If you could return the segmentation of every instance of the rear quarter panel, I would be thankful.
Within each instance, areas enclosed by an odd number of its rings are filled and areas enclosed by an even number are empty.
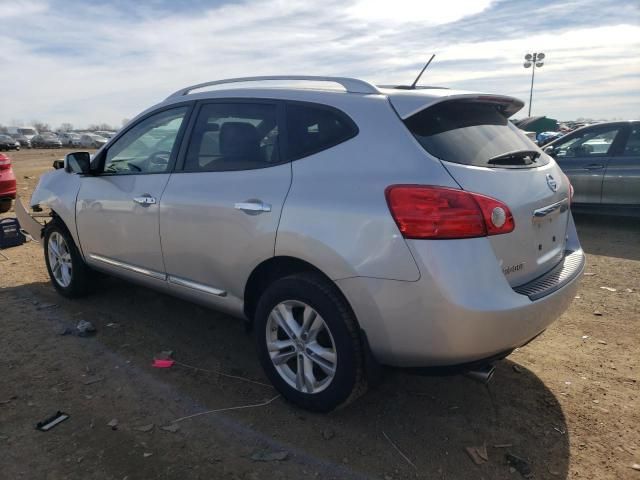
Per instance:
[[[415,141],[399,119],[385,97],[357,96],[349,95],[332,105],[348,114],[358,126],[359,132],[357,136],[332,148],[293,162],[293,182],[283,210],[278,231],[275,254],[300,258],[318,267],[334,280],[358,276],[410,281],[416,281],[421,277],[418,268],[388,209],[384,190],[390,185],[400,183],[417,183],[456,186],[452,179],[439,162],[429,160],[416,146]]]

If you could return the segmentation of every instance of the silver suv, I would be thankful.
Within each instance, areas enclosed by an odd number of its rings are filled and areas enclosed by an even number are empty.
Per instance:
[[[475,370],[503,357],[537,336],[568,307],[585,263],[569,209],[571,186],[556,164],[507,120],[524,105],[514,98],[436,88],[413,89],[375,86],[357,79],[301,76],[234,79],[211,82],[182,89],[132,120],[91,159],[86,151],[67,155],[63,169],[43,175],[30,203],[35,210],[50,209],[51,218],[44,228],[19,207],[21,224],[35,237],[43,237],[46,264],[54,287],[68,298],[87,293],[92,270],[105,272],[224,311],[252,323],[259,358],[268,377],[285,398],[308,409],[327,411],[351,401],[365,391],[370,365],[406,367],[452,366]]]

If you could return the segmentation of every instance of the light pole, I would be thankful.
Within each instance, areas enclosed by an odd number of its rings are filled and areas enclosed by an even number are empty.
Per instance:
[[[544,65],[543,61],[545,57],[545,53],[534,53],[532,54],[529,53],[524,56],[525,61],[523,65],[525,69],[532,67],[532,75],[531,80],[530,95],[528,115],[530,118],[531,114],[532,100],[533,87],[534,83],[535,71],[536,67],[540,68]]]

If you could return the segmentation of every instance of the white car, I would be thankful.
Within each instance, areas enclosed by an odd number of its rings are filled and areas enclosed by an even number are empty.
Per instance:
[[[108,140],[103,137],[96,134],[88,133],[84,134],[80,137],[79,143],[80,141],[79,146],[90,148],[100,148],[106,144]]]
[[[60,132],[56,134],[64,146],[80,146],[81,135],[73,132]]]

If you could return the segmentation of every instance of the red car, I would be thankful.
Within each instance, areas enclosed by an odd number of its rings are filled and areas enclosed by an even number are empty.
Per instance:
[[[16,196],[16,179],[12,168],[11,159],[5,154],[0,153],[0,213],[8,212],[11,209],[12,201]]]

